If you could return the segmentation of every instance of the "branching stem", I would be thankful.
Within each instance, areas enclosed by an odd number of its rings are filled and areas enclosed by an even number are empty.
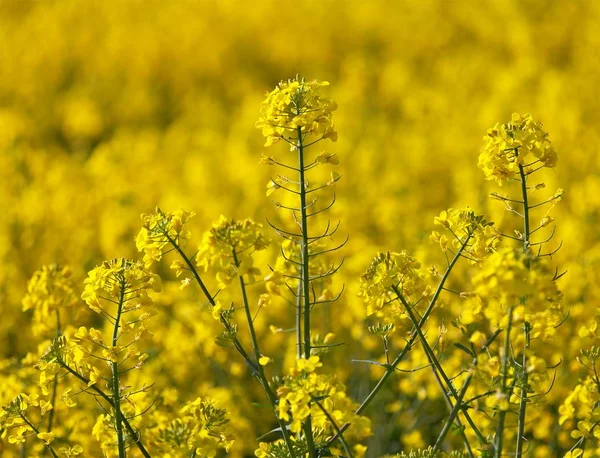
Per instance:
[[[384,385],[389,377],[395,372],[396,368],[410,350],[414,344],[418,335],[414,330],[404,348],[387,368],[385,372],[375,386],[362,402],[355,412],[356,415],[360,415],[370,404]],[[432,312],[439,297],[452,270],[458,261],[471,238],[471,234],[467,234],[460,247],[454,255],[442,277],[434,294],[428,306],[419,322],[419,327],[422,328]],[[340,429],[340,433],[344,433],[351,424],[346,422]],[[329,445],[338,438],[338,433],[327,441]]]

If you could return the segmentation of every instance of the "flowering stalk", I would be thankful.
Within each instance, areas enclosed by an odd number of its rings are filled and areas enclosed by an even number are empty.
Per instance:
[[[418,335],[415,329],[413,330],[403,349],[396,357],[391,364],[386,366],[386,370],[374,387],[365,398],[355,412],[356,415],[360,415],[370,404],[387,381],[387,380],[395,371],[397,367],[411,349],[415,342]],[[434,308],[436,303],[444,289],[444,286],[452,270],[463,253],[472,236],[468,234],[463,241],[450,262],[441,279],[426,309],[418,323],[420,329],[427,321]],[[338,435],[343,433],[350,427],[350,423],[346,423],[340,428],[340,432],[327,441],[329,445],[338,438]]]
[[[263,370],[258,361],[253,361],[235,334],[233,334],[233,344],[236,349],[252,369],[266,393],[270,402],[272,408],[275,412],[276,404],[276,397],[271,388],[265,375]],[[185,253],[175,239],[174,239],[165,231],[164,235],[170,244],[177,252],[185,263],[203,292],[206,298],[213,308],[217,305],[213,297],[209,292],[191,259]],[[291,437],[285,423],[277,417],[281,432],[288,449],[291,458],[295,458]],[[248,322],[250,327],[255,352],[259,351],[258,342],[255,335],[251,317],[246,296],[244,300],[244,306],[246,310]],[[220,313],[220,321],[229,333],[233,332],[231,326],[222,313]],[[245,292],[245,287],[241,287],[244,294]],[[243,278],[240,277],[241,281],[243,286]]]
[[[447,433],[446,428],[449,428],[454,419],[458,420],[457,414],[462,410],[465,417],[482,443],[486,442],[485,436],[481,433],[465,408],[462,404],[462,400],[471,380],[471,375],[467,380],[463,386],[462,391],[458,393],[452,382],[448,377],[428,342],[410,305],[406,300],[397,286],[393,286],[392,288],[403,305],[417,334],[432,368],[435,376],[439,375],[443,380],[452,397],[456,400],[457,404],[453,406],[452,401],[443,384],[441,386],[441,391],[447,403],[451,410],[449,418],[453,418],[445,426],[433,449],[437,450],[439,445],[441,445],[440,439],[443,441]],[[463,440],[467,449],[470,449],[470,445],[465,435],[463,433]],[[458,421],[457,426],[461,427]]]
[[[326,188],[339,180],[339,175],[332,173],[332,179],[326,184],[309,189],[306,173],[310,169],[323,163],[338,163],[336,156],[323,152],[310,164],[306,163],[305,149],[326,138],[336,141],[337,137],[332,120],[332,113],[337,108],[337,104],[331,100],[321,97],[318,90],[329,83],[314,81],[308,82],[297,77],[286,82],[282,81],[277,88],[268,94],[263,106],[257,126],[262,129],[263,134],[267,139],[265,147],[282,140],[290,144],[293,150],[297,151],[298,165],[294,167],[280,163],[273,158],[265,157],[265,162],[271,165],[277,164],[298,172],[298,192],[284,185],[292,180],[280,176],[270,182],[267,195],[277,189],[281,189],[299,197],[300,203],[299,208],[277,205],[292,211],[295,221],[300,228],[300,234],[283,230],[271,225],[280,234],[300,249],[299,261],[292,261],[297,270],[296,276],[287,276],[298,281],[296,296],[296,333],[297,355],[307,360],[311,357],[311,308],[318,303],[316,296],[311,303],[311,289],[315,296],[313,281],[330,276],[340,267],[316,274],[311,278],[310,258],[333,250],[325,250],[319,253],[309,253],[309,245],[333,234],[334,230],[329,232],[329,224],[323,236],[309,237],[308,218],[328,209],[333,203],[321,210],[308,213],[308,209],[314,202],[307,204],[307,194]],[[312,428],[312,418],[309,414],[304,421],[303,427],[309,458],[318,458]],[[316,136],[312,141],[305,143],[310,135]]]
[[[69,373],[74,376],[87,386],[89,389],[93,391],[103,399],[116,411],[114,399],[98,388],[95,384],[91,384],[89,379],[80,374],[69,366],[66,362],[60,359],[57,359],[57,363]],[[143,456],[146,458],[151,458],[151,456],[148,452],[143,444],[139,435],[133,428],[124,414],[120,411],[121,420],[131,438],[135,438],[134,442]]]
[[[298,139],[297,144],[298,155],[300,206],[301,218],[300,223],[302,236],[300,245],[301,249],[301,273],[302,295],[303,301],[298,302],[302,304],[303,310],[296,312],[303,315],[303,346],[305,359],[310,358],[311,350],[311,321],[310,316],[311,312],[310,293],[309,259],[308,248],[308,231],[306,201],[306,192],[307,188],[305,180],[304,149],[302,135],[302,128],[298,125],[297,130]],[[306,421],[304,428],[310,458],[316,458],[317,456],[313,437],[311,416],[309,416]],[[300,110],[299,106],[297,114],[300,115]]]
[[[531,231],[530,220],[530,210],[537,207],[560,200],[562,190],[558,190],[552,198],[535,205],[529,205],[529,199],[527,181],[528,176],[543,168],[556,168],[558,156],[541,124],[534,121],[530,114],[521,115],[515,112],[508,123],[502,124],[497,123],[493,128],[488,130],[484,146],[479,157],[479,166],[484,172],[486,179],[495,180],[500,187],[508,180],[520,181],[521,185],[521,199],[513,199],[498,193],[492,193],[492,197],[502,201],[508,210],[523,218],[523,233],[517,232],[517,238],[507,234],[507,238],[523,243],[524,267],[527,272],[532,268],[531,246],[537,245],[541,246],[552,238],[554,231],[547,240],[532,245],[531,234],[548,225],[552,220],[547,213],[537,229]],[[526,319],[524,325],[524,345],[522,359],[520,365],[515,362],[515,378],[510,388],[507,384],[511,323],[516,302],[508,310],[509,321],[506,328],[500,393],[505,403],[509,402],[514,387],[519,383],[520,387],[516,447],[516,456],[521,457],[523,453],[525,427],[529,388],[528,361],[532,326]],[[502,452],[506,408],[501,408],[496,433],[496,457],[500,457]],[[515,211],[512,206],[513,202],[523,206],[522,214]],[[521,306],[525,304],[527,297],[521,297]],[[552,277],[552,282],[559,279],[562,275]],[[541,183],[535,189],[543,188],[545,184]]]

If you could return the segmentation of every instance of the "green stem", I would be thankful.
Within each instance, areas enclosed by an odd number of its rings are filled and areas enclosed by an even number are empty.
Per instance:
[[[472,371],[466,379],[456,400],[454,407],[450,413],[444,426],[433,448],[434,452],[439,450],[445,439],[451,427],[453,422],[457,419],[458,414],[464,407],[462,403],[464,397],[472,380]]]
[[[401,362],[412,347],[418,334],[414,330],[403,349],[391,364],[387,367],[385,372],[375,386],[355,411],[355,415],[360,415],[369,405],[384,385],[391,374],[395,372],[397,366]],[[471,238],[471,234],[468,234],[466,238],[454,256],[443,275],[433,296],[419,323],[419,328],[424,325],[432,312],[437,301],[451,272]],[[346,422],[340,429],[341,433],[345,432],[351,424]],[[337,434],[327,441],[327,444],[331,444],[338,436]]]
[[[527,350],[529,349],[530,331],[530,324],[526,321],[524,324],[524,336],[525,342],[522,360],[522,384],[520,392],[520,400],[518,418],[518,425],[516,451],[516,458],[522,457],[523,448],[525,439],[524,437],[526,417],[528,380],[527,367],[528,362],[527,355]],[[523,166],[519,163],[519,170],[523,202],[523,215],[524,223],[523,246],[523,250],[526,255],[529,255],[531,241],[530,240],[531,233],[530,231],[529,210],[527,188],[527,180]]]
[[[62,360],[57,360],[58,364],[65,369],[72,375],[74,376],[91,389],[102,398],[115,410],[115,405],[113,399],[94,385],[89,385],[90,381],[69,366]],[[145,458],[152,458],[145,448],[140,438],[125,416],[121,414],[123,423],[129,434],[132,438],[136,438],[135,441],[137,447]]]
[[[20,416],[27,425],[33,430],[36,435],[40,433],[40,431],[22,414],[20,414]],[[58,458],[57,454],[54,451],[51,445],[44,442],[44,444],[46,448],[51,454],[54,458]]]
[[[459,417],[457,416],[455,420],[456,424],[459,429],[459,432],[469,458],[475,458],[470,444],[466,435],[465,430]],[[442,381],[440,377],[436,371],[433,371],[434,376],[438,385],[438,386],[444,395],[445,400],[450,413],[454,407],[448,396],[446,392]]]
[[[456,399],[458,399],[459,395],[454,386],[441,365],[435,354],[431,348],[424,335],[417,319],[410,306],[400,291],[397,286],[392,286],[393,290],[403,305],[413,325],[425,352],[434,372],[434,374],[439,373],[449,390],[452,396]],[[485,437],[481,432],[466,410],[464,410],[462,406],[459,406],[459,411],[462,410],[464,415],[468,422],[472,427],[479,439],[485,441]],[[452,402],[447,392],[443,388],[442,392],[453,412]]]
[[[522,360],[522,383],[520,391],[520,400],[518,418],[518,426],[517,437],[516,454],[517,458],[522,457],[524,443],[525,441],[524,435],[525,431],[526,415],[528,392],[528,382],[527,365],[528,363],[527,352],[530,346],[529,337],[529,323],[525,322],[524,327],[525,342]]]
[[[508,362],[509,358],[508,356],[510,349],[510,336],[512,325],[513,307],[511,306],[508,313],[508,321],[504,341],[502,365],[502,371],[501,392],[503,396],[507,397]],[[504,426],[507,410],[502,409],[499,414],[499,419],[496,432],[496,458],[501,458],[503,448],[504,430]]]
[[[302,282],[298,282],[296,301],[296,334],[297,356],[298,358],[302,358],[302,303],[303,299],[302,288]]]
[[[301,213],[301,247],[302,257],[301,275],[303,302],[303,322],[304,358],[309,359],[311,355],[311,324],[310,315],[311,311],[310,294],[309,260],[308,243],[308,231],[306,201],[306,188],[304,164],[304,151],[302,135],[302,129],[298,125],[297,130],[298,142],[297,146],[299,166],[300,207]],[[317,454],[313,436],[311,416],[309,416],[306,421],[304,427],[307,443],[308,452],[310,458],[316,458]]]
[[[187,255],[183,251],[179,245],[166,232],[164,235],[186,264],[188,268],[191,272],[211,306],[214,307],[216,303],[213,297],[209,292],[197,271],[194,265]],[[233,340],[234,346],[240,354],[252,369],[254,373],[258,373],[256,365],[249,356],[236,335]],[[220,321],[227,331],[231,332],[231,327],[221,313]]]
[[[521,187],[523,202],[523,217],[524,221],[523,248],[524,253],[528,254],[530,247],[530,231],[529,210],[527,190],[527,179],[522,165],[519,165],[519,171],[520,175]]]
[[[114,406],[114,412],[115,424],[117,432],[119,458],[125,458],[126,456],[125,443],[123,433],[122,416],[120,404],[121,399],[118,369],[118,361],[112,361],[112,390]],[[113,348],[117,346],[119,328],[124,302],[124,296],[126,287],[124,273],[120,283],[120,293],[117,308],[117,312],[113,330],[112,343]]]
[[[280,428],[291,458],[296,458],[293,448],[293,443],[285,422],[279,418],[276,411],[277,399],[269,384],[259,363],[252,360],[240,341],[235,335],[233,342],[236,349],[252,369],[266,393],[268,397]],[[212,297],[198,273],[193,263],[176,242],[166,233],[164,235],[186,264],[209,302],[213,308],[216,304],[213,297]],[[252,317],[248,314],[249,308],[244,286],[242,286],[245,306],[247,312],[247,316],[252,336],[253,330]],[[228,332],[232,328],[222,314],[219,319]],[[255,351],[258,349],[258,343],[254,334],[254,338],[256,342]],[[241,285],[243,285],[243,279],[241,279]]]
[[[264,371],[259,362],[261,355],[260,349],[253,322],[253,318],[251,312],[248,300],[245,283],[242,275],[238,275],[238,278],[245,312],[252,344],[259,373],[264,376]],[[240,265],[236,252],[232,250],[235,268],[239,269]]]
[[[51,404],[53,408],[49,413],[48,424],[47,428],[48,432],[52,431],[54,417],[56,397],[57,393],[58,383],[58,377],[55,377],[53,381],[51,397]],[[60,313],[58,307],[56,310],[56,338],[60,337],[62,332],[61,330]]]
[[[338,438],[341,443],[343,448],[347,455],[347,458],[353,458],[353,455],[351,451],[349,446],[335,421],[330,414],[318,400],[314,399],[313,400],[323,413],[331,424],[334,431],[338,434]]]

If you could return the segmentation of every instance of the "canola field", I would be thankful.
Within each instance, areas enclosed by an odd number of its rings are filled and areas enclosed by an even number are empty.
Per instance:
[[[600,59],[600,3],[594,1],[490,0],[244,2],[235,0],[3,1],[0,8],[0,457],[239,457],[284,458],[595,457],[600,456],[600,150]]]

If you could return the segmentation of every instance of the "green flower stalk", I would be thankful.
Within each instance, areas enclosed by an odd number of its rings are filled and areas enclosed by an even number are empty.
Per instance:
[[[528,179],[540,169],[557,167],[558,156],[541,124],[533,120],[530,114],[522,115],[515,113],[507,124],[498,124],[488,131],[482,151],[479,157],[479,166],[484,172],[486,179],[495,180],[498,185],[502,186],[508,181],[517,181],[520,185],[520,198],[514,198],[498,193],[492,193],[492,197],[503,202],[508,210],[520,216],[523,222],[522,232],[516,231],[517,237],[506,234],[501,234],[522,244],[523,261],[525,269],[530,270],[538,266],[540,258],[553,255],[560,247],[549,253],[542,254],[542,247],[553,238],[554,232],[546,239],[537,243],[532,241],[532,235],[550,224],[553,220],[549,212],[562,195],[562,190],[558,190],[550,199],[532,205],[530,193],[532,189],[542,189],[545,185],[540,183],[532,187],[528,185]],[[529,296],[533,293],[524,288],[518,302],[509,307],[502,358],[502,367],[500,393],[504,399],[510,399],[514,386],[507,387],[509,360],[513,361],[514,371],[518,378],[516,386],[519,390],[519,404],[517,418],[516,456],[520,458],[523,454],[527,408],[530,401],[527,396],[532,390],[529,383],[528,367],[533,325],[526,318],[523,322],[523,351],[520,363],[516,363],[515,358],[510,356],[512,323],[516,307],[525,308],[525,313],[533,317]],[[497,458],[501,456],[503,451],[506,408],[500,411],[495,441]],[[552,204],[537,228],[533,229],[531,225],[531,211],[547,204]],[[514,203],[522,208],[521,213],[514,209]],[[537,254],[531,249],[535,246],[539,246]],[[551,281],[555,281],[561,277],[555,274]]]
[[[293,151],[297,152],[297,163],[293,166],[269,157],[264,157],[262,162],[272,165],[279,165],[289,170],[297,171],[297,181],[283,176],[272,179],[267,188],[267,196],[280,189],[290,194],[295,202],[290,205],[283,205],[277,202],[276,206],[289,210],[292,214],[295,222],[299,228],[299,232],[291,231],[271,225],[280,235],[297,247],[300,253],[300,259],[296,262],[296,274],[289,277],[297,282],[296,288],[291,287],[281,280],[296,297],[296,328],[298,355],[308,359],[311,355],[311,311],[317,301],[314,282],[334,274],[339,268],[341,264],[321,274],[316,274],[312,268],[314,257],[319,254],[311,253],[310,245],[330,236],[336,231],[338,226],[331,229],[330,223],[321,235],[311,235],[309,229],[309,218],[330,208],[335,201],[335,196],[330,205],[318,210],[314,207],[316,200],[308,202],[308,196],[320,190],[334,185],[341,177],[336,173],[332,173],[331,180],[322,185],[312,186],[307,177],[307,172],[324,163],[338,164],[336,155],[323,153],[316,156],[312,162],[307,161],[307,148],[325,139],[338,140],[332,119],[332,114],[337,108],[337,103],[320,95],[320,89],[328,84],[327,82],[309,81],[297,78],[281,82],[272,92],[268,93],[262,107],[260,119],[256,124],[266,138],[265,147],[281,141],[288,143]],[[309,456],[316,458],[318,453],[314,441],[310,415],[304,423],[304,430]]]

